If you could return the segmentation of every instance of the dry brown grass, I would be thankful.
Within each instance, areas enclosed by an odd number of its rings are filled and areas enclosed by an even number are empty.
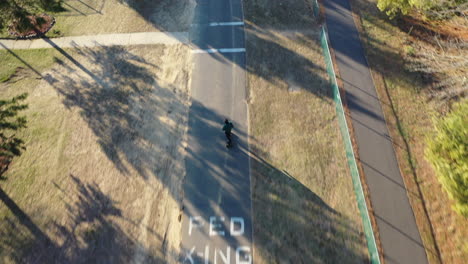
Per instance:
[[[32,68],[25,65],[8,81],[0,84],[1,95],[7,97],[27,91],[29,108],[25,113],[28,119],[28,127],[22,135],[26,142],[27,150],[12,163],[1,184],[0,195],[0,263],[12,263],[34,261],[41,263],[84,263],[175,262],[180,241],[179,203],[182,179],[184,175],[183,148],[189,101],[190,53],[188,47],[182,45],[170,46],[155,45],[132,47],[106,47],[95,49],[52,50],[47,54],[54,58],[55,63],[52,68],[44,71],[27,58],[35,58],[29,50],[24,57],[22,51],[14,51],[15,56],[2,52],[2,57],[13,56],[12,61],[20,58]]]
[[[425,39],[421,39],[416,35],[411,34],[385,19],[378,11],[374,4],[364,1],[353,1],[354,11],[359,15],[362,26],[362,35],[366,50],[368,59],[383,108],[389,130],[394,141],[394,146],[406,186],[408,190],[410,200],[430,263],[464,263],[468,257],[468,244],[466,240],[468,236],[468,220],[457,214],[451,209],[452,202],[438,181],[431,166],[424,158],[425,138],[435,133],[431,120],[433,116],[446,111],[446,106],[437,100],[429,100],[431,80],[425,79],[418,75],[404,70],[413,55],[409,53],[409,47],[420,47],[410,51],[416,55],[422,50],[435,48]]]
[[[289,1],[287,7],[276,6],[280,2],[262,1],[245,1],[244,6],[247,26],[246,31],[250,123],[251,147],[255,156],[252,162],[252,177],[254,241],[254,258],[256,263],[362,263],[368,258],[359,215],[335,113],[334,103],[332,99],[319,40],[318,28],[306,1]]]

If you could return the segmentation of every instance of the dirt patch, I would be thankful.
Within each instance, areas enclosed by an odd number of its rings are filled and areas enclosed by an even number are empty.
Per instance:
[[[55,19],[47,14],[43,14],[38,16],[28,16],[15,20],[9,27],[9,33],[17,38],[30,38],[44,35],[46,33],[50,30],[55,23]]]
[[[433,21],[426,21],[422,18],[420,14],[415,13],[410,16],[406,16],[401,19],[398,24],[400,28],[403,32],[408,32],[420,40],[430,43],[434,43],[434,36],[437,36],[446,41],[453,39],[459,39],[463,41],[468,41],[468,25],[455,25],[446,21],[441,21],[437,22]]]
[[[0,207],[0,258],[6,262],[77,263],[131,263],[176,263],[180,240],[179,204],[182,180],[185,173],[183,155],[189,103],[190,55],[188,47],[181,45],[171,46],[155,45],[132,47],[106,47],[95,49],[60,50],[55,58],[56,64],[51,70],[40,74],[43,80],[38,84],[34,78],[26,78],[10,84],[0,84],[3,91],[20,90],[29,91],[28,128],[24,133],[27,150],[11,164],[2,187],[4,195]]]

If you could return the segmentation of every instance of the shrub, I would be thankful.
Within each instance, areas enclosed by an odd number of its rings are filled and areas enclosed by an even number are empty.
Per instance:
[[[411,10],[412,6],[409,0],[378,0],[378,4],[377,5],[379,9],[383,12],[385,12],[388,16],[392,18],[399,14],[401,14],[405,15]]]
[[[436,135],[427,139],[428,143],[426,151],[426,157],[435,169],[438,179],[451,198],[455,200],[454,210],[464,216],[468,218],[468,98],[455,105],[453,109],[446,117],[435,120],[436,131]]]

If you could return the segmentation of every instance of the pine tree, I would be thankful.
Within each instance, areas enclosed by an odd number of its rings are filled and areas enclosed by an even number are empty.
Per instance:
[[[451,198],[455,200],[454,210],[468,218],[468,99],[465,100],[457,104],[452,111],[446,117],[436,120],[436,136],[428,138],[428,146],[426,152],[426,157],[432,164],[435,169],[438,179]]]
[[[7,168],[13,157],[21,155],[21,151],[25,149],[24,145],[24,141],[16,136],[16,132],[26,127],[27,122],[25,116],[18,116],[19,112],[27,108],[29,106],[21,103],[26,99],[27,95],[26,93],[6,100],[0,100],[0,175]]]

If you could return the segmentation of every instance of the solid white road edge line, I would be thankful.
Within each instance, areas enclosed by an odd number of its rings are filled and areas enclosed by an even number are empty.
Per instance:
[[[240,21],[236,22],[213,22],[208,25],[210,26],[237,26],[244,25],[244,22]]]
[[[206,24],[191,24],[191,27],[205,26],[209,26],[213,27],[218,26],[243,26],[245,25],[244,22],[240,21],[233,21],[231,22],[213,22]]]
[[[192,53],[238,53],[247,51],[244,49],[246,48],[223,48],[219,49],[198,49],[192,50]]]

